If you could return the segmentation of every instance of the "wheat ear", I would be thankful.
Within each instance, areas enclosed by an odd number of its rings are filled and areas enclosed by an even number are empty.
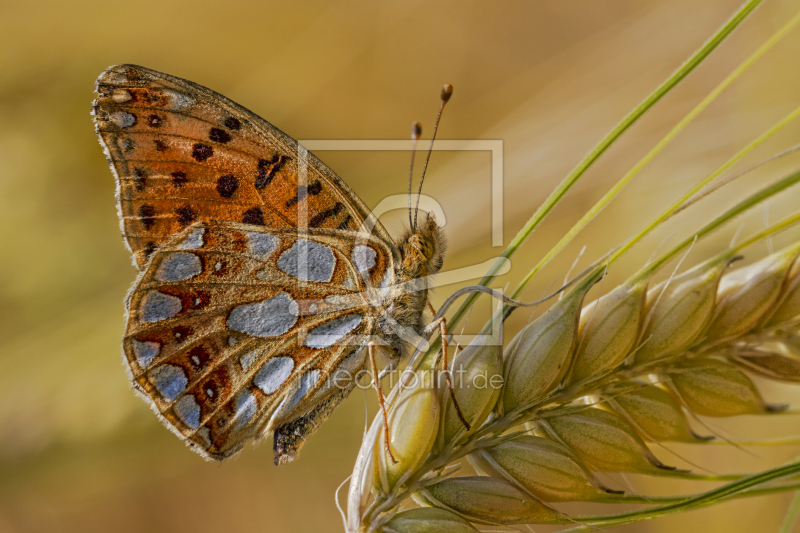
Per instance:
[[[502,306],[479,338],[455,355],[450,365],[457,400],[470,429],[459,421],[453,402],[437,383],[435,343],[411,374],[405,374],[388,398],[391,445],[397,463],[388,458],[381,418],[367,432],[351,479],[345,528],[351,532],[475,532],[476,525],[571,524],[569,531],[582,531],[647,519],[722,501],[800,488],[791,478],[800,474],[800,462],[749,475],[710,475],[678,470],[659,461],[650,446],[672,441],[708,445],[715,437],[695,428],[691,418],[780,413],[786,406],[766,403],[748,374],[793,383],[800,380],[800,242],[742,269],[731,266],[748,247],[800,221],[800,213],[794,214],[706,261],[660,283],[652,283],[653,276],[698,241],[732,219],[800,181],[800,171],[784,177],[737,204],[636,273],[629,280],[588,304],[583,300],[612,264],[645,235],[700,196],[697,192],[800,114],[799,107],[712,173],[577,283],[565,296],[518,333],[504,350],[497,326],[514,308]],[[500,261],[510,257],[585,171],[626,129],[701,62],[760,2],[747,2],[700,50],[614,129],[561,184],[514,239]],[[532,276],[568,243],[652,157],[734,79],[800,21],[800,15],[791,20],[705,99],[609,192],[524,279],[512,296],[516,298]],[[597,474],[622,472],[730,482],[705,493],[667,498],[624,494],[605,485]],[[553,505],[565,501],[650,504],[646,509],[614,515],[572,516]],[[454,476],[453,462],[466,457],[479,476]],[[468,298],[450,321],[454,325],[478,295]],[[498,377],[496,386],[474,386],[479,377]],[[399,511],[411,498],[423,507]],[[481,284],[487,285],[496,273],[491,269]]]
[[[800,220],[798,213],[684,273],[653,285],[649,266],[597,300],[583,306],[584,297],[602,271],[592,273],[541,316],[518,333],[505,350],[489,341],[467,345],[453,360],[450,371],[463,377],[455,381],[456,397],[473,430],[467,432],[457,417],[451,400],[432,383],[420,378],[393,397],[389,420],[397,464],[387,458],[381,430],[367,436],[369,489],[377,497],[362,510],[366,530],[399,531],[474,531],[472,524],[588,523],[600,526],[610,523],[610,517],[568,516],[551,505],[554,501],[653,502],[651,498],[623,495],[602,483],[596,473],[621,472],[749,482],[745,475],[713,476],[678,471],[657,459],[647,444],[673,441],[706,444],[711,436],[697,434],[686,414],[710,417],[778,413],[786,406],[767,404],[747,373],[797,384],[800,380],[800,245],[796,243],[745,268],[731,270],[730,264],[750,245]],[[452,477],[446,465],[465,456],[481,476]],[[501,387],[475,388],[474,376],[504,376]],[[397,505],[409,496],[426,507],[395,513]],[[800,472],[799,467],[776,473],[768,481]],[[689,504],[689,496],[667,505]],[[740,489],[726,497],[743,496]],[[656,505],[650,513],[664,511]]]

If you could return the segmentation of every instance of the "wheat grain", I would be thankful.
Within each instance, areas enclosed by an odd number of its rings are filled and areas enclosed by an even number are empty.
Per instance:
[[[643,317],[644,301],[648,281],[633,279],[584,307],[580,317],[578,349],[573,360],[569,382],[580,382],[591,376],[620,364],[632,350],[636,342]]]
[[[421,533],[420,524],[424,524],[428,531],[436,531],[440,533],[474,533],[478,531],[467,521],[450,512],[434,508],[417,508],[402,512],[384,525],[383,530],[387,533]]]

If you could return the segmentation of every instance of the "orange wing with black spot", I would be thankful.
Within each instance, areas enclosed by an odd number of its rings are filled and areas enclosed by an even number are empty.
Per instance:
[[[341,179],[313,155],[300,148],[296,141],[258,116],[223,96],[195,83],[135,65],[117,65],[104,71],[95,83],[98,96],[93,105],[97,131],[117,181],[117,199],[123,235],[139,269],[144,268],[151,254],[172,236],[196,221],[229,221],[276,228],[366,229],[391,246],[391,238],[367,207]]]

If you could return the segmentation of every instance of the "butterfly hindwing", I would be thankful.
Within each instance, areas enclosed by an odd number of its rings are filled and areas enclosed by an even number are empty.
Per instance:
[[[299,227],[357,230],[369,218],[369,230],[388,244],[391,238],[367,207],[343,181],[312,154],[299,151],[297,142],[261,118],[221,95],[194,83],[135,65],[119,65],[107,69],[97,80],[96,89],[98,96],[93,105],[97,132],[109,158],[109,164],[117,179],[117,198],[123,234],[139,269],[143,269],[150,254],[177,233],[197,221],[229,221],[276,228]],[[298,222],[298,205],[307,203],[307,214]]]
[[[257,438],[285,422],[297,418],[335,391],[330,386],[338,372],[356,372],[363,364],[363,346],[375,327],[377,309],[369,299],[381,281],[391,285],[393,269],[391,250],[379,239],[350,231],[317,229],[298,235],[297,230],[268,228],[228,222],[196,222],[156,250],[128,296],[128,323],[123,345],[134,386],[153,406],[165,423],[206,457],[220,459],[237,452],[249,438]]]

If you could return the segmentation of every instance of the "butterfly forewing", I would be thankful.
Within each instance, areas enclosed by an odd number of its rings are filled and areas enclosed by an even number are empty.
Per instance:
[[[258,437],[287,420],[298,417],[332,391],[330,378],[338,370],[357,371],[363,363],[363,346],[376,325],[377,311],[370,299],[380,282],[392,284],[392,250],[378,238],[340,230],[315,229],[306,234],[290,229],[267,228],[228,222],[196,222],[156,250],[128,296],[129,319],[123,346],[135,386],[152,404],[166,424],[206,456],[221,459],[238,451],[249,438]]]
[[[93,104],[97,131],[118,181],[118,202],[123,233],[139,269],[144,268],[149,255],[175,234],[197,221],[229,221],[276,228],[302,227],[358,230],[368,218],[370,230],[385,242],[392,242],[385,230],[348,186],[312,154],[298,151],[298,143],[272,125],[218,93],[188,81],[134,65],[119,65],[108,69],[97,80],[98,97]],[[298,205],[307,204],[307,214],[298,222]],[[299,177],[298,168],[305,169]]]

